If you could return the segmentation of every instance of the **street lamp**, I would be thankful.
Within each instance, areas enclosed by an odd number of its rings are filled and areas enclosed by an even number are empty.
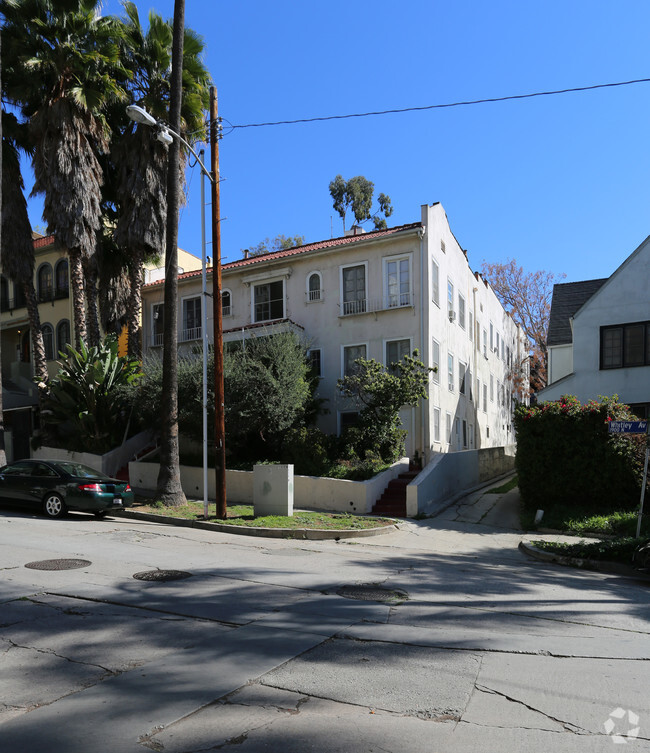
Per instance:
[[[129,105],[126,109],[127,115],[135,122],[155,129],[156,138],[162,143],[170,145],[174,137],[187,147],[199,164],[202,172],[201,193],[202,251],[202,292],[203,298],[202,315],[203,337],[203,457],[204,512],[206,519],[208,514],[207,487],[207,313],[205,226],[205,203],[202,177],[207,177],[211,184],[213,263],[213,307],[215,394],[216,497],[217,501],[217,517],[227,517],[225,474],[224,397],[221,290],[221,268],[218,147],[216,88],[210,86],[210,139],[212,171],[208,171],[201,158],[185,139],[166,124],[157,120],[143,108],[137,105]]]

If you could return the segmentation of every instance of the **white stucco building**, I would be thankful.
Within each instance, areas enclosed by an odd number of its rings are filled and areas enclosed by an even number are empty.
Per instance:
[[[319,393],[330,412],[320,418],[320,428],[329,433],[338,433],[352,417],[354,407],[342,398],[336,384],[358,357],[372,358],[388,364],[417,349],[424,363],[439,368],[430,378],[429,397],[419,408],[402,410],[403,426],[408,430],[407,453],[417,452],[427,460],[434,454],[513,444],[512,410],[516,399],[528,399],[527,373],[523,373],[523,385],[517,387],[522,365],[526,370],[528,350],[525,335],[503,308],[488,284],[471,269],[466,255],[451,231],[442,205],[422,205],[420,221],[398,227],[335,238],[224,264],[222,271],[222,299],[224,342],[290,329],[307,341],[312,363],[320,377]],[[179,275],[179,348],[189,350],[201,344],[201,272],[191,272]],[[158,348],[162,343],[163,282],[157,280],[143,287],[145,348]],[[212,341],[211,300],[208,306],[208,338]]]
[[[609,278],[554,285],[548,336],[549,385],[538,393],[539,400],[555,400],[566,394],[575,395],[582,402],[616,394],[642,418],[650,417],[650,236],[627,258]]]

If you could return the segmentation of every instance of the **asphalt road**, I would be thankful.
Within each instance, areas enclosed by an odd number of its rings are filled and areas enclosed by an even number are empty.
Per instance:
[[[196,753],[215,750],[299,752],[568,751],[650,750],[650,583],[632,578],[574,570],[530,560],[516,548],[524,534],[516,530],[516,492],[503,496],[475,493],[433,520],[403,522],[398,530],[382,536],[337,542],[260,539],[114,518],[101,521],[78,513],[61,522],[4,510],[0,514],[0,753],[116,753],[153,750],[168,753]],[[89,563],[73,569],[43,570],[25,566],[43,560],[85,560]],[[175,570],[192,576],[172,581],[135,579],[135,573]]]

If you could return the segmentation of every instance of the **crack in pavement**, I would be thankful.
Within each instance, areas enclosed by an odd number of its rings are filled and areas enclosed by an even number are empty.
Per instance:
[[[112,670],[101,665],[77,660],[61,655],[50,649],[41,649],[36,647],[24,645],[15,642],[10,639],[5,639],[13,648],[36,652],[36,653],[55,657],[71,663],[100,669],[110,676],[115,676],[120,674],[120,671]]]

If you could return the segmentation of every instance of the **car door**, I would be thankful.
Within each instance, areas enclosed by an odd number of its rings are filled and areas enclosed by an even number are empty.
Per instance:
[[[47,493],[56,487],[60,480],[60,476],[55,470],[45,463],[37,462],[32,465],[31,477],[27,485],[26,492],[28,499],[37,504],[43,500]]]
[[[16,504],[27,504],[31,502],[32,498],[29,493],[31,485],[33,463],[26,461],[20,461],[6,466],[0,470],[0,499],[9,503]]]

